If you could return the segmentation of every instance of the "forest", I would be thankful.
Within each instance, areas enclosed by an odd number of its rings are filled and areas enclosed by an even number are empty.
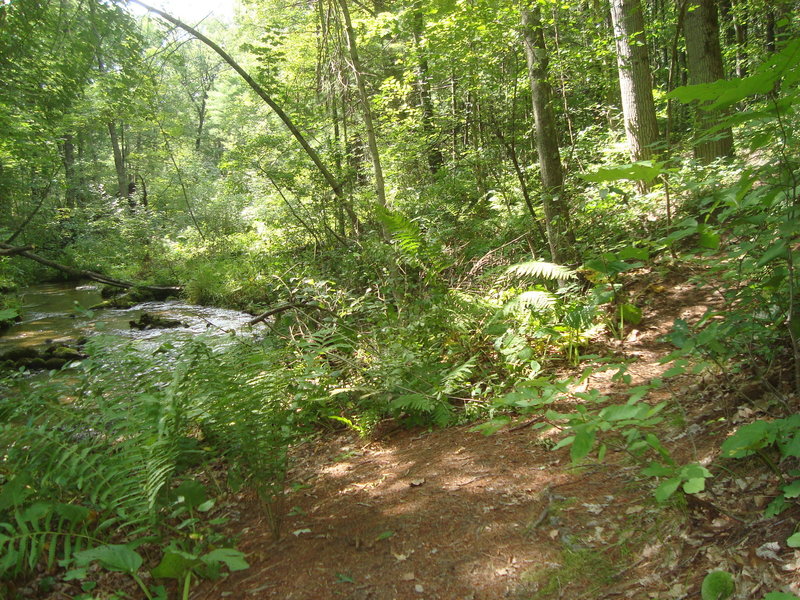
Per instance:
[[[0,599],[165,599],[271,598],[428,599],[679,598],[783,600],[800,597],[800,278],[794,258],[800,250],[800,2],[789,0],[237,0],[233,17],[188,21],[141,0],[0,0]]]

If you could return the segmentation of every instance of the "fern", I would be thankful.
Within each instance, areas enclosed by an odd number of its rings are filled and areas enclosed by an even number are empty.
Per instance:
[[[527,277],[531,277],[553,281],[571,279],[575,278],[575,272],[567,267],[553,263],[538,261],[532,261],[513,265],[507,268],[506,274]]]
[[[429,277],[442,271],[447,268],[448,262],[442,254],[441,248],[432,245],[425,237],[418,223],[410,219],[401,213],[382,210],[379,213],[379,218],[400,250],[403,257],[410,263],[423,269]]]
[[[503,308],[503,314],[509,314],[524,310],[545,311],[550,310],[556,306],[557,298],[554,294],[546,291],[536,290],[532,290],[523,292],[505,304]]]
[[[86,533],[92,512],[85,506],[72,504],[37,502],[22,510],[16,508],[11,516],[13,523],[0,523],[0,576],[15,575],[33,569],[38,562],[44,561],[48,568],[52,568],[57,560],[68,561],[73,554],[96,542],[95,538]]]

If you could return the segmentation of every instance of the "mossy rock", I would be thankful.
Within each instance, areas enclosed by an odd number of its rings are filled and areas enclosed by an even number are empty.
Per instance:
[[[131,329],[147,330],[156,329],[166,329],[184,326],[186,325],[179,320],[166,318],[146,312],[141,314],[138,320],[134,321],[132,320],[128,322]]]
[[[38,349],[33,347],[21,347],[19,348],[15,348],[5,352],[0,359],[8,361],[17,362],[40,357],[40,353]]]
[[[46,369],[51,370],[58,370],[64,367],[65,364],[67,364],[68,360],[61,358],[51,357],[44,361]]]
[[[65,362],[77,360],[81,360],[87,356],[78,350],[72,347],[59,345],[60,346],[52,346],[47,349],[46,353],[49,357],[64,361]]]

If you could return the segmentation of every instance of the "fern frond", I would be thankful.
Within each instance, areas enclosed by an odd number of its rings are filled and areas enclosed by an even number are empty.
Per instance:
[[[532,290],[523,292],[505,304],[503,308],[503,314],[509,314],[521,310],[547,311],[553,308],[557,302],[557,297],[550,292],[538,290]]]
[[[477,355],[474,355],[465,362],[446,373],[442,379],[441,383],[442,393],[446,395],[454,392],[460,387],[471,377],[477,361]]]
[[[575,278],[576,275],[574,271],[565,266],[553,263],[540,261],[530,261],[509,266],[506,271],[506,274],[527,277],[531,277],[548,280],[562,280]]]

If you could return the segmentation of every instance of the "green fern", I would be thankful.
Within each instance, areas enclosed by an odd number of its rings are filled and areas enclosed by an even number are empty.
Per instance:
[[[553,309],[556,305],[558,300],[556,296],[550,292],[539,290],[530,290],[521,293],[512,299],[503,306],[503,314],[511,314],[519,311],[528,310],[532,310],[541,312]]]
[[[506,274],[554,281],[559,280],[573,279],[576,275],[575,272],[567,267],[553,263],[538,261],[531,261],[523,263],[515,264],[507,268]]]

